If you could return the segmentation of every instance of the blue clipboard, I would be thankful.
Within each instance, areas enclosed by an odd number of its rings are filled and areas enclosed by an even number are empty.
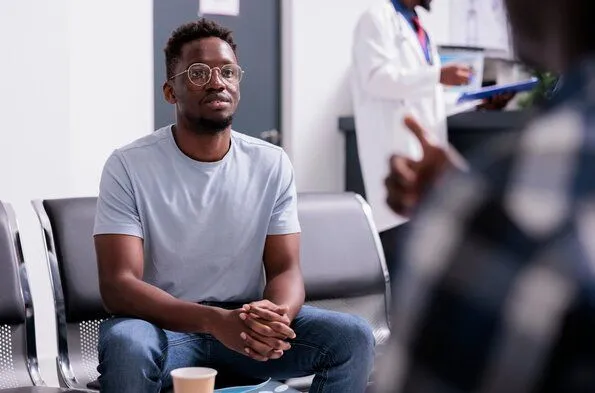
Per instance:
[[[539,84],[539,80],[535,77],[525,81],[508,84],[486,87],[476,91],[463,93],[458,99],[458,103],[477,100],[482,100],[502,93],[521,92],[529,91],[535,88]]]

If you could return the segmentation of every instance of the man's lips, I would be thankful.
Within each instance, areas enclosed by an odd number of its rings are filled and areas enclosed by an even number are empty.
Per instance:
[[[231,101],[231,99],[230,98],[226,96],[221,94],[219,94],[215,95],[207,96],[204,101],[207,104],[214,102],[230,103]]]
[[[229,101],[213,100],[209,100],[211,101],[206,102],[206,106],[213,109],[221,109],[229,107],[231,105]]]

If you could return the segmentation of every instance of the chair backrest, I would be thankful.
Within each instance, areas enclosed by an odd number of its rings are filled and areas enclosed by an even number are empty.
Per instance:
[[[97,379],[98,373],[96,369],[98,362],[97,345],[99,324],[107,315],[102,303],[99,289],[97,267],[92,235],[97,199],[96,197],[82,198],[56,199],[32,202],[41,224],[46,248],[46,255],[50,273],[56,311],[58,350],[57,367],[61,385],[71,388],[86,388],[87,384]]]
[[[36,350],[33,306],[21,246],[18,229],[13,209],[9,204],[0,201],[0,389],[11,388],[44,384],[39,373]]]
[[[383,343],[389,338],[389,316],[390,286],[388,273],[379,237],[372,220],[370,207],[359,195],[351,193],[339,193],[337,194],[300,194],[298,198],[298,207],[300,223],[302,228],[301,241],[301,263],[306,289],[307,303],[320,307],[355,314],[365,318],[372,325],[378,345]]]

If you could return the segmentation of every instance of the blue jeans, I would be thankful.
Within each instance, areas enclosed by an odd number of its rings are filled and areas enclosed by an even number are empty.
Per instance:
[[[282,380],[316,374],[310,392],[339,393],[363,393],[374,363],[374,338],[369,324],[361,318],[351,315],[304,306],[293,322],[292,327],[296,333],[296,339],[290,341],[292,348],[279,359],[265,362],[258,362],[227,348],[210,335],[179,333],[161,329],[150,323],[139,319],[119,318],[108,319],[101,324],[99,342],[99,379],[102,393],[142,392],[147,393],[157,393],[173,384],[169,373],[175,368],[201,366],[233,371],[238,374],[254,378]]]

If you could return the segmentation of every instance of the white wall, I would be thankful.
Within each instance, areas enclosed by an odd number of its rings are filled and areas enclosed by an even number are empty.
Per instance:
[[[337,128],[338,117],[352,114],[351,94],[348,81],[348,75],[351,62],[352,35],[360,15],[373,3],[381,0],[283,0],[283,128],[284,145],[295,166],[298,191],[342,191],[344,187],[344,138]]]
[[[11,202],[17,212],[32,289],[36,315],[37,341],[43,376],[50,383],[55,382],[53,359],[56,353],[53,301],[50,289],[39,226],[30,204],[30,199],[96,195],[100,172],[107,155],[117,147],[153,130],[152,45],[152,2],[143,0],[89,2],[77,0],[11,0],[0,2],[0,46],[3,56],[0,66],[0,78],[3,82],[3,93],[0,97],[0,199]]]

